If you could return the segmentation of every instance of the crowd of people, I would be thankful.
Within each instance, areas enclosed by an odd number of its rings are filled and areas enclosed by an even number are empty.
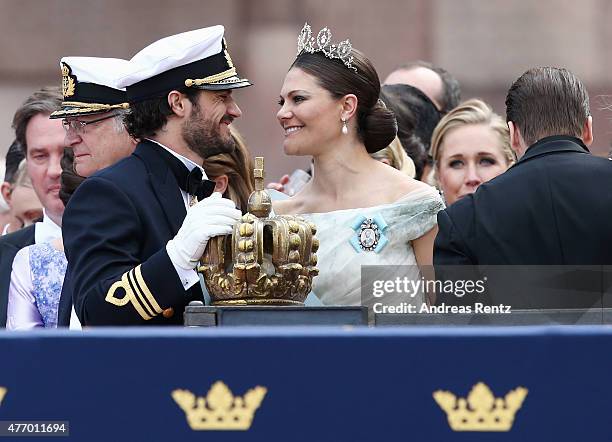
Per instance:
[[[358,305],[362,302],[360,272],[362,265],[411,265],[418,279],[421,269],[431,265],[534,264],[605,264],[612,261],[605,221],[612,212],[612,196],[599,191],[612,179],[611,163],[588,152],[593,139],[588,93],[579,79],[565,68],[539,67],[524,72],[508,90],[505,120],[477,97],[462,101],[459,82],[446,70],[421,61],[401,65],[382,81],[370,60],[347,40],[335,44],[327,27],[315,34],[307,24],[299,34],[296,59],[289,60],[276,114],[284,136],[283,154],[311,157],[310,177],[294,196],[273,200],[274,213],[298,215],[317,225],[319,275],[314,279],[313,293],[323,305]],[[186,304],[205,298],[205,290],[195,269],[211,237],[228,234],[247,209],[247,199],[253,188],[252,162],[247,144],[231,123],[242,115],[233,90],[252,85],[239,75],[227,49],[222,25],[166,37],[142,49],[129,60],[88,57],[61,58],[61,88],[47,87],[34,92],[14,114],[15,141],[7,152],[5,178],[1,188],[5,203],[0,248],[0,325],[12,330],[39,327],[110,325],[181,325]],[[281,191],[289,186],[287,175],[268,187]],[[436,301],[416,296],[410,301],[420,305]]]

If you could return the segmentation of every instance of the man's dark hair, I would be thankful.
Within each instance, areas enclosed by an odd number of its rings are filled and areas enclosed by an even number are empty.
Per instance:
[[[14,184],[19,166],[21,162],[25,157],[24,152],[21,146],[17,140],[14,140],[8,150],[6,155],[5,168],[5,172],[4,181],[9,183]]]
[[[421,179],[424,167],[427,162],[427,155],[430,149],[431,138],[433,131],[440,120],[440,114],[435,105],[420,89],[404,84],[382,85],[380,98],[395,115],[398,125],[398,131],[397,135],[404,149],[415,165],[415,179]]]
[[[461,90],[459,81],[443,68],[435,66],[428,62],[418,60],[413,62],[402,64],[393,70],[411,70],[420,67],[432,70],[439,75],[443,85],[442,96],[434,98],[439,102],[441,107],[440,111],[442,114],[446,114],[460,103],[461,99]]]
[[[169,116],[173,114],[167,99],[167,94],[162,97],[157,97],[130,104],[130,111],[124,116],[124,121],[127,131],[133,138],[140,139],[153,136],[166,124]],[[186,87],[176,90],[185,94],[193,105],[197,108],[197,97],[200,89]]]
[[[25,101],[16,111],[13,118],[12,127],[14,128],[17,142],[21,145],[25,153],[27,153],[26,130],[28,124],[33,117],[39,114],[48,115],[57,110],[61,107],[63,97],[59,87],[45,87],[31,94]]]
[[[539,67],[528,70],[513,83],[508,92],[506,99],[506,119],[513,122],[519,129],[524,141],[528,146],[533,144],[540,139],[548,136],[561,135],[581,137],[585,123],[590,114],[589,105],[589,97],[584,85],[573,73],[566,69],[550,67]]]
[[[85,178],[76,173],[74,167],[74,152],[72,148],[64,148],[63,156],[60,162],[62,171],[60,180],[61,184],[59,195],[60,198],[64,204],[66,206],[70,198],[77,188],[85,179]]]

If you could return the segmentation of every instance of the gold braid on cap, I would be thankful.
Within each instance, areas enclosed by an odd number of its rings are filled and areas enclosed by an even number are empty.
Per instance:
[[[312,53],[321,52],[328,58],[341,60],[346,67],[357,72],[357,68],[352,65],[353,60],[352,51],[352,45],[348,39],[341,42],[336,45],[331,43],[332,34],[329,28],[325,27],[318,32],[316,39],[312,36],[312,31],[309,24],[306,22],[298,37],[297,52],[296,57],[304,52]]]
[[[129,103],[121,103],[113,105],[107,104],[95,103],[91,103],[71,101],[62,101],[62,107],[78,107],[78,109],[72,110],[65,110],[64,112],[68,113],[72,112],[93,111],[98,111],[118,109],[129,109]]]

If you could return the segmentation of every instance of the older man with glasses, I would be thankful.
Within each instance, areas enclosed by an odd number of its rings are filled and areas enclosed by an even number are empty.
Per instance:
[[[97,171],[113,164],[132,153],[137,143],[127,134],[122,121],[128,107],[125,91],[114,88],[114,77],[125,68],[128,62],[120,59],[87,57],[63,57],[61,63],[64,99],[61,110],[52,113],[51,118],[63,118],[62,122],[66,133],[65,144],[74,151],[76,173],[84,177],[88,177]]]
[[[62,118],[62,123],[66,133],[65,144],[74,151],[74,167],[77,174],[84,177],[88,177],[100,170],[114,164],[134,151],[136,143],[128,134],[123,124],[123,119],[128,107],[125,90],[115,88],[114,79],[128,64],[126,60],[110,58],[80,57],[63,57],[60,63],[62,74],[63,100],[61,108],[52,114],[50,118],[55,119]],[[58,326],[69,326],[72,302],[70,278],[68,274],[64,280],[58,315]]]

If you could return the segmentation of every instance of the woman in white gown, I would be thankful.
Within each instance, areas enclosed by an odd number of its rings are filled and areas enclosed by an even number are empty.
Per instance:
[[[369,60],[346,41],[332,47],[330,31],[324,28],[315,39],[310,34],[310,27],[306,24],[298,40],[298,55],[286,76],[280,95],[280,109],[277,116],[285,135],[283,147],[286,154],[313,156],[313,179],[291,199],[274,202],[275,214],[297,214],[315,223],[320,244],[318,255],[319,276],[314,279],[313,291],[325,305],[361,305],[361,265],[413,265],[413,278],[418,279],[418,266],[432,265],[433,243],[437,231],[435,214],[443,208],[442,200],[434,188],[410,178],[404,174],[370,157],[368,153],[375,152],[389,145],[396,135],[397,128],[394,116],[379,99],[380,83],[377,73]],[[419,306],[425,300],[421,294],[408,301]],[[372,294],[364,293],[364,304]]]

